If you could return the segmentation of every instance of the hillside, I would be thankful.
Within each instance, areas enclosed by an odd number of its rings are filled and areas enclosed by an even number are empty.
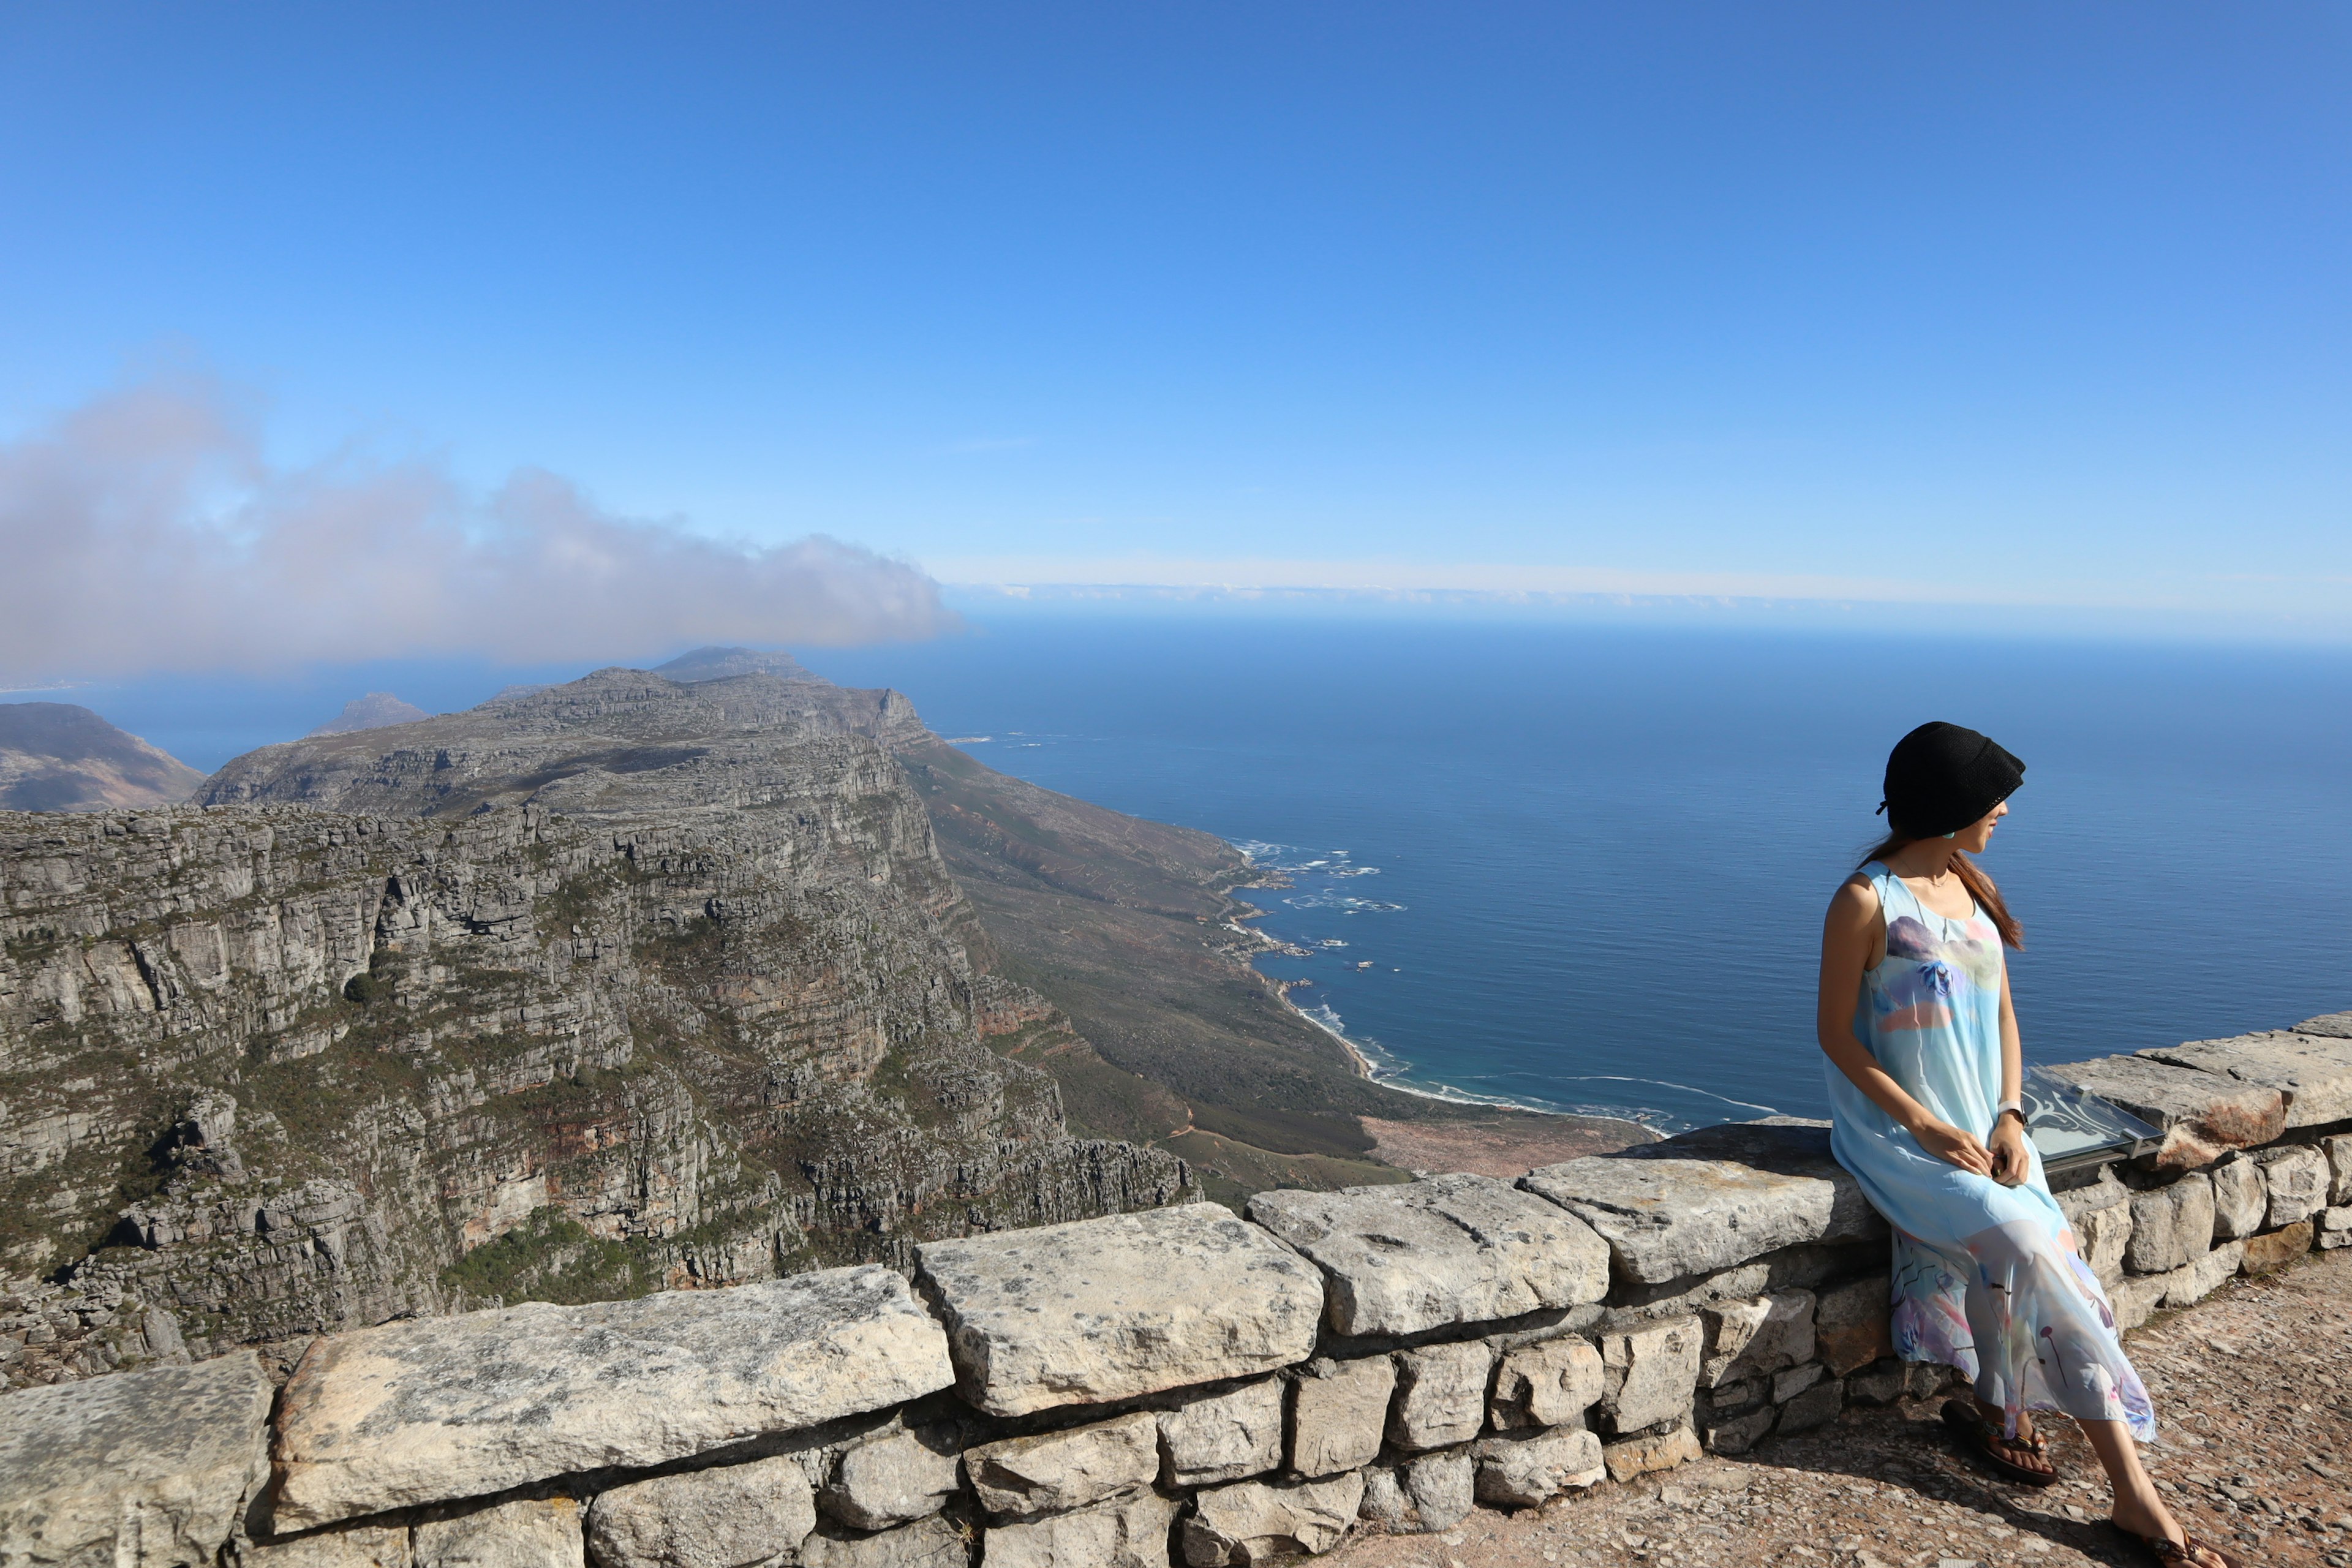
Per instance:
[[[122,731],[87,708],[73,704],[32,701],[0,703],[0,809],[17,811],[86,811],[153,806],[185,799],[205,776],[142,739]]]

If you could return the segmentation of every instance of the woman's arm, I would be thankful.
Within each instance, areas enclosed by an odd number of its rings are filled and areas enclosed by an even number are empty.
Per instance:
[[[2011,1186],[2024,1182],[2031,1169],[2022,1113],[1998,1113],[1987,1138],[1994,1178]],[[2021,1100],[2021,1040],[2016,1020],[2007,968],[2003,966],[2000,1007],[2000,1025],[2001,1042],[2001,1101]]]
[[[1854,1085],[1910,1132],[1929,1153],[1979,1174],[1992,1173],[1990,1152],[1973,1132],[1951,1127],[1935,1118],[1884,1070],[1853,1032],[1852,1020],[1864,972],[1876,953],[1882,916],[1876,894],[1866,880],[1857,876],[1842,886],[1832,900],[1824,923],[1817,1015],[1817,1037],[1822,1048]]]

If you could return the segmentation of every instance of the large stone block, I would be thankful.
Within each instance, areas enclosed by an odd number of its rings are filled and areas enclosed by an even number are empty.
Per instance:
[[[2268,1194],[2264,1228],[2275,1229],[2305,1221],[2327,1205],[2329,1170],[2323,1152],[2311,1146],[2266,1151],[2258,1157]]]
[[[960,1392],[969,1402],[995,1415],[1019,1415],[1066,1405],[1103,1402],[1196,1384],[1265,1373],[1307,1358],[1314,1347],[1324,1300],[1320,1271],[1262,1230],[1213,1204],[1198,1204],[924,1245],[918,1248],[920,1277],[948,1319]]]
[[[2289,1129],[2319,1125],[2352,1117],[2352,1039],[2285,1031],[2271,1031],[2224,1039],[2195,1042],[2143,1051],[2141,1056],[2279,1090],[2284,1101],[2284,1126]]]
[[[961,1465],[953,1431],[942,1428],[890,1431],[847,1448],[820,1497],[820,1504],[830,1516],[857,1529],[877,1531],[938,1513],[960,1489]]]
[[[1702,1451],[1696,1431],[1689,1426],[1681,1426],[1662,1434],[1638,1436],[1610,1443],[1603,1447],[1603,1460],[1611,1479],[1622,1484],[1643,1474],[1670,1468],[1700,1457]]]
[[[2211,1180],[2202,1173],[2191,1173],[2165,1186],[2134,1194],[2131,1201],[2133,1226],[2126,1255],[2126,1265],[2134,1273],[2168,1273],[2207,1253],[2211,1244],[2214,1231],[2214,1204]]]
[[[2145,1053],[2054,1065],[2046,1069],[2165,1131],[2155,1162],[2162,1169],[2188,1169],[2206,1164],[2231,1150],[2261,1145],[2277,1138],[2285,1126],[2285,1101],[2274,1088],[2158,1060]]]
[[[1011,1438],[969,1448],[964,1457],[966,1474],[982,1506],[993,1514],[1017,1516],[1071,1510],[1149,1484],[1159,1472],[1158,1420],[1150,1412],[1139,1412],[1068,1430]]]
[[[1604,1366],[1604,1392],[1601,1404],[1618,1432],[1629,1432],[1687,1415],[1691,1409],[1701,1361],[1704,1333],[1696,1317],[1680,1317],[1601,1336],[1601,1350]]]
[[[1396,1378],[1395,1363],[1387,1355],[1349,1361],[1318,1360],[1304,1369],[1294,1389],[1290,1422],[1290,1468],[1311,1479],[1363,1467],[1377,1458],[1382,1440]]]
[[[2352,1204],[2329,1207],[2315,1217],[2315,1249],[2332,1250],[2352,1245]]]
[[[962,1521],[936,1516],[906,1526],[869,1535],[823,1534],[811,1536],[803,1545],[799,1561],[803,1568],[971,1568],[976,1532]]]
[[[1843,1388],[1841,1383],[1831,1381],[1818,1384],[1797,1394],[1780,1405],[1779,1430],[1786,1434],[1799,1433],[1823,1426],[1835,1419],[1843,1405]]]
[[[2118,1331],[2128,1331],[2144,1324],[2163,1303],[2169,1275],[2126,1275],[2106,1289]]]
[[[1182,1529],[1183,1556],[1191,1568],[1219,1568],[1225,1564],[1255,1564],[1301,1553],[1319,1554],[1336,1546],[1358,1516],[1365,1488],[1361,1475],[1349,1473],[1320,1480],[1240,1483],[1202,1492]]]
[[[411,1568],[412,1559],[409,1526],[404,1522],[389,1525],[362,1522],[244,1546],[234,1554],[239,1568]]]
[[[1479,1501],[1496,1507],[1536,1507],[1566,1489],[1593,1486],[1606,1476],[1598,1436],[1581,1427],[1559,1427],[1545,1431],[1484,1437],[1471,1447],[1475,1466],[1475,1495]]]
[[[0,1394],[0,1562],[11,1568],[167,1568],[212,1563],[267,1473],[266,1431],[273,1391],[257,1359],[248,1352],[190,1366],[163,1367]]]
[[[1142,1492],[1074,1511],[1019,1523],[992,1525],[985,1531],[982,1568],[1171,1568],[1170,1538],[1177,1504],[1155,1493]]]
[[[1815,1301],[1815,1352],[1832,1374],[1840,1376],[1895,1353],[1891,1334],[1891,1279],[1885,1275],[1874,1275],[1821,1291]]]
[[[1503,1355],[1496,1375],[1491,1407],[1491,1423],[1497,1432],[1583,1425],[1585,1411],[1601,1398],[1605,1387],[1605,1370],[1600,1352],[1582,1337],[1566,1336],[1512,1350]]]
[[[1601,1300],[1609,1286],[1608,1248],[1581,1219],[1499,1180],[1471,1174],[1448,1174],[1402,1185],[1380,1185],[1331,1192],[1276,1191],[1251,1199],[1248,1215],[1315,1261],[1327,1275],[1327,1313],[1333,1331],[1348,1336],[1411,1334],[1455,1323],[1486,1321]]]
[[[2352,1038],[2352,1010],[2323,1016],[2306,1020],[2295,1026],[2293,1032],[2300,1035],[2346,1038]]]
[[[1815,1298],[1811,1291],[1794,1290],[1716,1303],[1699,1313],[1706,1331],[1706,1344],[1698,1382],[1707,1387],[1772,1372],[1812,1359],[1815,1352]]]
[[[1397,1394],[1389,1421],[1388,1436],[1396,1447],[1409,1450],[1429,1449],[1468,1441],[1483,1429],[1493,1357],[1492,1349],[1482,1340],[1430,1345],[1397,1353]]]
[[[2214,1210],[2214,1237],[2221,1240],[2239,1239],[2261,1231],[2269,1205],[2269,1192],[2261,1165],[2252,1158],[2242,1155],[2217,1163],[2210,1173],[2212,1184]]]
[[[414,1568],[584,1568],[583,1525],[578,1503],[567,1495],[543,1499],[519,1500],[460,1512],[443,1512],[415,1524],[412,1538]]]
[[[608,1489],[595,1497],[586,1515],[586,1543],[591,1559],[601,1568],[748,1568],[795,1553],[816,1524],[811,1485],[800,1465],[791,1458],[772,1458],[656,1478]]]
[[[2321,1146],[2328,1162],[2330,1170],[2330,1205],[2340,1205],[2352,1202],[2352,1133],[2332,1135],[2321,1141]]]
[[[2076,1250],[2103,1283],[2111,1284],[2121,1276],[2131,1227],[2130,1194],[2108,1169],[2102,1168],[2095,1182],[2054,1194],[2074,1235]]]
[[[1686,1276],[1720,1271],[1781,1247],[1804,1243],[1869,1239],[1887,1233],[1858,1185],[1828,1154],[1827,1124],[1773,1120],[1700,1130],[1612,1155],[1588,1157],[1532,1171],[1518,1185],[1562,1205],[1586,1221],[1608,1243],[1617,1272],[1632,1282],[1660,1285]]]
[[[2269,1272],[2287,1265],[2313,1249],[2315,1221],[2308,1219],[2244,1240],[2240,1266],[2242,1271],[2249,1275]]]
[[[1360,1517],[1391,1533],[1433,1533],[1452,1529],[1475,1507],[1475,1462],[1465,1446],[1421,1455],[1396,1466],[1375,1466],[1367,1469]]]
[[[538,1303],[444,1319],[399,1321],[316,1341],[284,1393],[278,1423],[275,1527],[283,1531],[404,1506],[482,1495],[576,1471],[655,1466],[747,1438],[900,1403],[946,1386],[952,1379],[944,1334],[894,1271],[870,1265],[723,1289],[666,1293],[633,1300],[566,1307]]]
[[[2176,1309],[2194,1305],[2236,1274],[2242,1261],[2246,1242],[2231,1240],[2162,1277],[2166,1284],[2162,1305]]]
[[[1158,1415],[1162,1484],[1186,1489],[1237,1480],[1273,1469],[1282,1463],[1284,1445],[1285,1386],[1279,1380],[1268,1378],[1220,1393],[1196,1396]]]
[[[1727,1455],[1745,1454],[1770,1432],[1779,1413],[1778,1408],[1768,1405],[1740,1415],[1711,1422],[1704,1429],[1704,1447],[1708,1451]]]

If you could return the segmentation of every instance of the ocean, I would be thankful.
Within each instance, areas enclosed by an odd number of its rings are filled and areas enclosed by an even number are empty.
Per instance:
[[[934,727],[995,768],[1124,811],[1208,830],[1288,873],[1291,887],[1252,893],[1268,931],[1314,955],[1263,961],[1308,1016],[1342,1033],[1401,1086],[1452,1096],[1640,1118],[1665,1130],[1764,1113],[1826,1113],[1811,1016],[1819,921],[1830,893],[1873,839],[1885,752],[1910,726],[1937,717],[1983,729],[2027,761],[2029,775],[1985,860],[2025,924],[2028,947],[2011,959],[2027,1058],[2052,1062],[2263,1028],[2352,1006],[2352,655],[2340,651],[1428,618],[982,611],[971,633],[924,645],[802,652],[810,667],[845,684],[898,686]],[[568,679],[578,668],[499,671],[447,661],[349,668],[269,684],[183,678],[38,695],[83,702],[202,768],[310,728],[365,689],[390,689],[435,711],[470,704],[508,680]]]
[[[898,686],[935,728],[999,770],[1120,810],[1209,830],[1287,872],[1293,887],[1252,894],[1267,931],[1315,956],[1262,960],[1268,974],[1313,982],[1289,996],[1402,1085],[1441,1094],[1641,1119],[1664,1129],[1764,1114],[1827,1114],[1812,1020],[1820,921],[1829,895],[1874,839],[1885,750],[1915,723],[1942,718],[1985,731],[2026,760],[2028,776],[1984,861],[2025,924],[2027,948],[2011,957],[2027,1059],[2053,1062],[2270,1027],[2352,1006],[2352,657],[2337,651],[1439,620],[1129,617],[1021,613],[982,621],[974,634],[930,645],[804,655],[811,667],[846,684]]]

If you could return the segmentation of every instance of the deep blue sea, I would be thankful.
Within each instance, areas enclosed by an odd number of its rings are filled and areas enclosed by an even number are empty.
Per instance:
[[[1294,889],[1257,895],[1269,931],[1318,954],[1263,967],[1316,983],[1290,994],[1410,1085],[1542,1107],[1640,1115],[1669,1127],[1762,1113],[1827,1114],[1812,1020],[1819,923],[1829,895],[1874,838],[1885,752],[1900,733],[1932,717],[1981,728],[2026,760],[2030,773],[1985,861],[2027,928],[2012,969],[2028,1060],[2057,1061],[2268,1027],[2352,1005],[2352,658],[2343,653],[1455,622],[1163,620],[1036,616],[929,647],[805,656],[829,677],[907,690],[934,727],[998,769],[1118,809],[1210,830],[1293,872]]]
[[[1986,861],[2026,925],[2028,949],[2011,959],[2028,1059],[2061,1060],[2265,1027],[2352,1005],[2352,655],[2337,652],[1437,620],[1081,616],[1018,612],[935,644],[802,655],[835,680],[904,689],[932,725],[996,768],[1120,810],[1207,829],[1292,872],[1293,888],[1257,895],[1269,930],[1317,955],[1267,962],[1268,973],[1314,981],[1291,995],[1410,1086],[1538,1106],[1643,1116],[1665,1127],[1759,1114],[1825,1112],[1811,1019],[1818,925],[1827,897],[1873,837],[1885,751],[1908,727],[1936,717],[1982,728],[2028,762],[2029,775]],[[486,673],[457,665],[346,670],[268,688],[184,680],[64,693],[205,768],[250,745],[297,735],[372,685],[436,709],[466,705],[505,679],[562,679],[577,670]]]

